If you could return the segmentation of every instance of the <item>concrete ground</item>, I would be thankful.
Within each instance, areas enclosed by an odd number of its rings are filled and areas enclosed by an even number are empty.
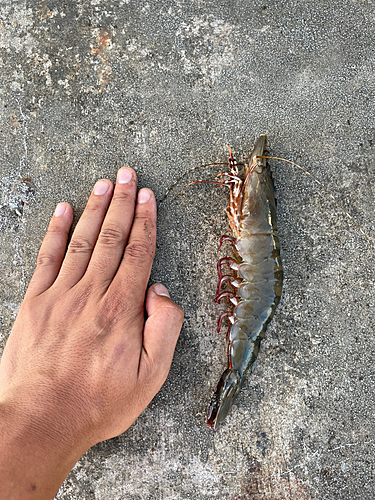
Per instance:
[[[270,153],[297,162],[318,178],[355,220],[365,234],[375,243],[374,1],[370,0],[317,0],[313,1],[227,0],[107,0],[2,0],[0,4],[0,128],[0,347],[5,343],[32,272],[41,241],[57,201],[71,202],[78,219],[94,181],[103,176],[114,180],[118,167],[130,164],[137,172],[140,186],[152,187],[159,201],[159,235],[152,281],[164,281],[176,301],[185,309],[186,317],[169,378],[150,406],[124,435],[91,449],[76,466],[57,495],[58,500],[186,500],[282,500],[372,500],[375,496],[374,469],[375,463],[374,322],[375,251],[357,227],[313,180],[291,165],[271,160],[277,182],[279,231],[285,274],[283,297],[263,343],[255,372],[247,381],[225,425],[214,435],[205,422],[208,403],[225,364],[225,337],[216,333],[216,318],[224,306],[214,305],[217,260],[230,250],[217,251],[218,239],[228,230],[225,213],[228,191],[208,184],[183,187],[197,178],[212,179],[220,168],[200,169],[173,186],[178,176],[201,164],[226,161],[228,143],[242,160],[247,157],[258,134],[268,132]]]

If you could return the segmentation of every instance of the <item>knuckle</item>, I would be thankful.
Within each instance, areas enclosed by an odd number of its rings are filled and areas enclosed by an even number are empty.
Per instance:
[[[100,233],[99,238],[100,243],[106,246],[112,247],[117,246],[125,241],[125,235],[123,229],[119,226],[115,224],[110,224],[103,228]]]
[[[154,225],[152,220],[151,219],[149,214],[145,213],[138,213],[140,212],[136,213],[134,219],[136,220],[134,221],[143,222],[144,227],[154,228],[153,227]]]
[[[123,314],[124,307],[123,302],[120,297],[112,293],[110,297],[109,296],[104,298],[99,306],[98,311],[98,317],[103,325],[107,325],[110,324],[120,316]]]
[[[92,292],[93,286],[92,284],[85,284],[77,288],[74,291],[74,299],[71,310],[77,314],[81,314],[86,307],[90,300],[92,296]]]
[[[130,193],[123,191],[115,190],[111,203],[111,205],[115,205],[122,204],[127,201],[130,199],[128,198],[134,198],[134,196],[131,196]]]
[[[142,260],[148,257],[154,253],[152,247],[148,241],[138,240],[134,241],[130,242],[127,246],[125,250],[125,256],[133,260]]]
[[[111,293],[102,303],[98,310],[98,317],[102,326],[110,327],[114,326],[117,322],[125,319],[130,320],[133,325],[139,321],[137,320],[143,320],[143,309],[135,306],[130,300],[124,300],[124,293],[120,291],[117,293]]]
[[[87,238],[80,236],[74,236],[70,242],[68,249],[71,253],[91,253],[93,248],[93,244]]]
[[[99,309],[99,314],[102,319],[107,323],[111,322],[113,319],[117,319],[119,314],[123,313],[123,306],[122,301],[118,298],[112,296],[112,300],[105,300],[102,305]]]
[[[25,299],[22,303],[20,309],[20,313],[24,321],[28,322],[24,324],[26,324],[34,326],[35,324],[40,318],[44,313],[43,309],[40,307],[42,302],[38,301],[39,297],[34,297],[30,299]]]
[[[67,232],[67,230],[65,226],[63,226],[56,224],[51,224],[47,231],[47,237],[54,237],[64,235],[64,237]]]
[[[168,304],[170,305],[164,307],[164,311],[163,311],[167,318],[174,321],[175,322],[182,322],[184,318],[184,312],[182,308],[176,304],[174,303]]]
[[[41,252],[38,256],[36,261],[37,267],[47,267],[55,264],[57,260],[56,255],[52,253],[45,252]]]
[[[101,198],[97,199],[99,197],[96,197],[89,200],[89,201],[85,208],[84,214],[95,213],[99,211],[102,212],[105,206],[106,206],[102,199]]]

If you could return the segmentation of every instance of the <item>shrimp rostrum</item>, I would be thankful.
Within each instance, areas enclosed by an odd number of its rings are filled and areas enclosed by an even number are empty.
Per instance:
[[[218,333],[225,318],[230,324],[227,335],[227,367],[220,379],[212,398],[208,413],[207,422],[215,432],[229,413],[234,399],[238,393],[247,375],[254,370],[259,350],[261,340],[264,336],[267,325],[271,320],[281,296],[283,276],[283,271],[280,256],[280,247],[277,235],[275,189],[271,171],[265,157],[266,136],[262,135],[257,140],[245,169],[244,178],[239,178],[238,165],[230,149],[229,164],[230,172],[221,174],[220,184],[229,186],[230,196],[227,211],[232,236],[225,235],[221,238],[220,247],[224,241],[229,241],[233,248],[233,257],[225,257],[219,260],[218,265],[219,278],[215,302],[219,302],[226,297],[230,302],[230,309],[220,315],[218,322]],[[228,266],[232,274],[223,274],[222,266]],[[232,288],[227,290],[226,283]]]

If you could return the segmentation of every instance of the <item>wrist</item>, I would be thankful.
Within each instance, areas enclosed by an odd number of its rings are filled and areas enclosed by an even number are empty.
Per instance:
[[[46,500],[54,497],[60,486],[76,462],[88,448],[82,445],[73,432],[66,432],[59,421],[61,416],[54,414],[55,420],[50,416],[47,408],[36,408],[33,412],[24,405],[21,397],[17,403],[9,399],[1,398],[0,403],[0,478],[0,498],[12,500],[35,498]]]

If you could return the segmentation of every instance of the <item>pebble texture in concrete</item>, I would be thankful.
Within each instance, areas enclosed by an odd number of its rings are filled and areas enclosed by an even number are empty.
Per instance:
[[[58,500],[186,500],[273,500],[371,500],[375,497],[374,372],[374,249],[330,197],[306,175],[290,165],[271,160],[277,181],[279,230],[285,274],[283,297],[263,343],[255,372],[246,383],[225,424],[215,436],[205,423],[207,405],[226,362],[224,333],[216,334],[216,318],[223,307],[213,304],[216,281],[216,263],[230,248],[217,252],[218,237],[227,231],[226,214],[227,190],[206,184],[183,187],[196,178],[212,179],[219,169],[207,168],[192,172],[164,195],[180,175],[201,164],[226,161],[226,144],[230,144],[240,160],[246,158],[257,135],[268,131],[270,153],[298,162],[321,180],[369,237],[375,241],[374,2],[363,0],[268,1],[134,0],[2,0],[0,4],[0,117],[0,344],[3,348],[34,267],[37,252],[56,202],[70,201],[79,217],[94,181],[103,176],[114,180],[118,167],[129,164],[136,169],[140,185],[154,189],[159,202],[159,235],[152,281],[164,281],[176,301],[185,309],[186,317],[168,381],[146,411],[124,435],[91,449],[78,463],[58,493]]]

